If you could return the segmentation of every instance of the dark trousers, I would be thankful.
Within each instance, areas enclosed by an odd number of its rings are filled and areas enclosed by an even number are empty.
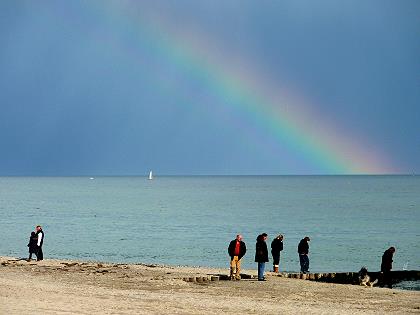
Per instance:
[[[391,271],[382,271],[382,286],[386,287],[387,285],[390,288],[392,288],[392,276]]]
[[[301,270],[302,273],[306,274],[309,270],[309,257],[306,255],[299,255]]]
[[[273,265],[276,266],[278,266],[280,261],[280,252],[276,253],[277,252],[272,252],[273,261]]]
[[[42,247],[40,246],[35,254],[36,254],[37,258],[38,261],[43,260],[43,256]]]

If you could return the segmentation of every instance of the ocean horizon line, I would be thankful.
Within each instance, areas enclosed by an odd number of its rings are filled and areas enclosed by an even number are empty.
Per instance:
[[[352,177],[375,176],[419,176],[415,173],[407,173],[363,174],[164,174],[154,173],[154,177],[223,177]],[[89,178],[112,177],[146,177],[150,174],[146,172],[143,174],[60,174],[52,175],[48,174],[44,175],[33,175],[29,174],[25,175],[9,174],[0,174],[0,178],[20,177],[55,178],[64,178],[68,177],[70,178],[74,177],[81,178],[85,177]]]

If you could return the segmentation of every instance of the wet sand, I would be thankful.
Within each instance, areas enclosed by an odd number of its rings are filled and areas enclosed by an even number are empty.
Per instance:
[[[181,267],[138,264],[112,264],[64,260],[45,260],[41,262],[28,262],[10,257],[0,257],[0,314],[21,314],[34,311],[44,314],[237,314],[305,314],[420,314],[420,292],[360,287],[362,286],[322,283],[278,277],[267,272],[267,281],[261,282],[252,279],[237,281],[213,281],[202,283],[185,282],[182,278],[228,273],[228,269],[220,269],[197,267]],[[256,270],[243,270],[244,273],[255,275]]]

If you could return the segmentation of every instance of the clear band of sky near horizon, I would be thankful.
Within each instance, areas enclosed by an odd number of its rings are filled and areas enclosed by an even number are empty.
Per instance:
[[[344,1],[340,2],[248,1],[184,1],[173,2],[100,1],[61,3],[46,1],[42,3],[5,1],[1,3],[0,36],[5,44],[0,54],[1,113],[0,122],[0,175],[128,175],[145,174],[150,168],[159,174],[172,175],[362,174],[416,174],[420,172],[419,87],[419,61],[420,45],[418,39],[420,5],[415,1]]]

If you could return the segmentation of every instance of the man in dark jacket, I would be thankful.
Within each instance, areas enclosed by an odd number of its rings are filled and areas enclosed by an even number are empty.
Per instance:
[[[258,281],[265,281],[264,272],[265,267],[265,263],[269,261],[268,256],[268,251],[266,242],[267,236],[266,232],[257,237],[256,248],[255,260],[258,264]]]
[[[305,236],[300,242],[298,246],[298,251],[301,269],[301,271],[304,275],[305,274],[309,272],[309,256],[308,258],[309,252],[309,246],[308,241],[309,243],[310,239],[308,236]]]
[[[383,278],[383,284],[381,285],[386,285],[390,288],[392,288],[392,278],[391,274],[393,258],[393,255],[396,251],[394,247],[389,247],[384,253],[382,257],[381,267],[381,271]]]
[[[245,255],[246,251],[246,246],[244,242],[242,240],[242,235],[238,234],[235,239],[231,241],[228,248],[228,252],[231,259],[230,266],[230,279],[233,280],[240,280],[241,258]]]
[[[283,249],[283,235],[279,234],[276,238],[274,238],[271,244],[271,251],[273,259],[273,270],[274,272],[278,272],[279,271],[280,253]]]

